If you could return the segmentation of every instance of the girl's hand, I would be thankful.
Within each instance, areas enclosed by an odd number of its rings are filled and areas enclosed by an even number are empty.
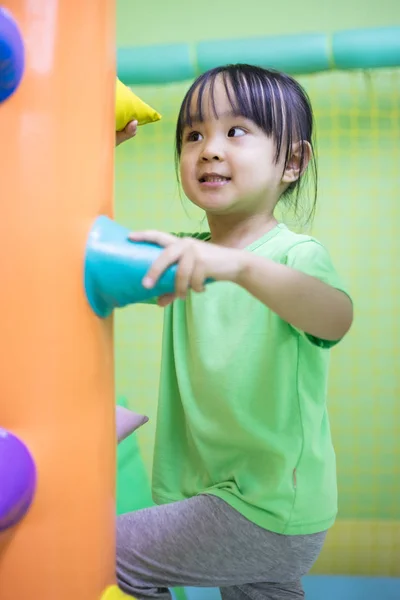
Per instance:
[[[154,243],[166,248],[153,264],[147,273],[142,283],[147,289],[152,289],[164,271],[173,264],[178,263],[175,292],[174,294],[169,294],[160,298],[159,305],[164,306],[170,303],[177,297],[185,299],[189,288],[202,293],[205,289],[204,283],[207,278],[236,282],[245,266],[246,252],[241,250],[227,248],[198,240],[189,237],[179,238],[171,234],[155,231],[134,232],[128,237],[133,241]]]
[[[136,136],[138,123],[137,121],[130,121],[132,122],[128,123],[124,129],[120,131],[116,132],[116,146]]]

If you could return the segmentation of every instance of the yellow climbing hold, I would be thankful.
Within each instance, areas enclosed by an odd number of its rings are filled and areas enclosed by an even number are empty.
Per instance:
[[[116,104],[115,109],[116,131],[122,130],[131,120],[137,120],[139,125],[143,125],[155,122],[161,119],[161,115],[154,109],[139,98],[129,87],[125,85],[117,78],[116,81]]]
[[[128,600],[128,599],[132,600],[132,597],[127,595],[121,591],[118,587],[119,586],[113,586],[108,588],[107,588],[103,595],[102,595],[100,600]]]

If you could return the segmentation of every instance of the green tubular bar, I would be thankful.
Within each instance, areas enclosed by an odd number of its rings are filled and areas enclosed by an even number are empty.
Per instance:
[[[298,75],[336,69],[369,69],[400,66],[400,27],[385,27],[337,32],[333,34],[320,34],[298,35],[200,42],[196,44],[167,44],[163,45],[119,48],[117,55],[118,75],[125,84],[163,84],[189,80],[208,69],[218,65],[237,62],[246,62],[277,69]]]
[[[335,33],[332,37],[332,53],[334,64],[337,69],[371,69],[383,67],[395,67],[400,65],[400,27],[358,30],[352,30]]]
[[[312,35],[273,36],[270,37],[206,42],[199,43],[197,47],[197,55],[198,69],[202,72],[219,65],[238,62],[256,64],[260,66],[273,68],[283,71],[295,73],[310,73],[329,69],[330,58],[326,35],[314,34]]]
[[[193,64],[193,59],[191,48],[188,44],[169,44],[165,45],[134,47],[127,47],[118,49],[117,54],[118,77],[126,84],[162,84],[188,80],[194,78],[196,74]]]

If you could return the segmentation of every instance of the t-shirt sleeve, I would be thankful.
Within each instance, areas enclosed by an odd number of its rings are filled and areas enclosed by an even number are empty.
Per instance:
[[[287,253],[285,264],[290,267],[320,280],[328,285],[343,292],[350,297],[348,292],[337,272],[334,266],[328,251],[322,244],[315,240],[311,239],[294,245]],[[300,334],[304,336],[312,343],[322,348],[330,348],[337,344],[340,340],[333,341],[320,339],[305,332],[303,332],[295,328]]]

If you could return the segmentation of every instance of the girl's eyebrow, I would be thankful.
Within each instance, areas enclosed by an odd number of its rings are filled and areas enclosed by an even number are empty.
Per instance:
[[[248,120],[249,118],[239,112],[241,111],[236,111],[232,109],[219,114],[215,117],[217,120],[222,119],[236,118],[240,118]],[[189,121],[192,125],[205,122],[199,113],[192,114],[194,115],[189,115]],[[187,122],[184,126],[189,126]]]

